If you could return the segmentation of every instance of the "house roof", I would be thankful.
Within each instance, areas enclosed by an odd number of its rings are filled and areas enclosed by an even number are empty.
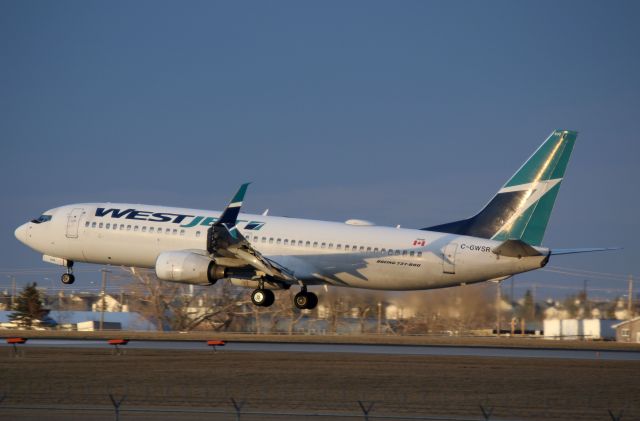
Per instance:
[[[612,328],[617,328],[630,323],[635,322],[640,320],[640,316],[624,321],[620,323],[613,325]]]

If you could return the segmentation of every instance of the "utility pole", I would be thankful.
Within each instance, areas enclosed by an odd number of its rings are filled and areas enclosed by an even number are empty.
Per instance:
[[[12,289],[11,304],[12,310],[15,303],[15,299],[17,291],[16,288],[16,281],[15,276],[12,275],[11,277],[12,281]]]
[[[381,309],[382,305],[381,301],[378,301],[377,306],[378,313],[377,314],[377,334],[380,335],[381,333]]]
[[[501,282],[497,282],[496,285],[496,332],[498,337],[500,336],[501,328],[500,312],[501,302]]]
[[[102,269],[101,270],[102,274],[102,278],[101,301],[101,312],[99,328],[100,331],[103,331],[104,323],[104,315],[106,303],[106,292],[107,276],[107,272],[111,272],[104,268]]]
[[[633,294],[633,278],[631,274],[628,277],[628,311],[629,319],[633,318],[633,313],[632,315],[633,309],[633,298],[632,300]]]

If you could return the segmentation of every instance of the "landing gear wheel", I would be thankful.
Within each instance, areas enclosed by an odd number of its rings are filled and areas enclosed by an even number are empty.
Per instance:
[[[251,295],[251,299],[254,305],[264,307],[269,307],[274,303],[275,299],[275,294],[270,290],[260,288],[253,291]]]
[[[312,310],[313,309],[317,306],[318,302],[318,298],[317,295],[311,292],[309,292],[307,293],[308,297],[308,303],[306,307],[306,309]]]
[[[318,300],[317,295],[311,292],[302,291],[295,295],[294,300],[294,305],[299,309],[313,309],[317,306]]]
[[[71,273],[64,273],[61,277],[61,279],[62,283],[68,285],[73,284],[75,280],[75,276]]]

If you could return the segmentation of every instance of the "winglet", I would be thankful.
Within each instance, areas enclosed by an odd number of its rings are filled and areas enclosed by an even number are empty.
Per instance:
[[[245,194],[250,183],[243,183],[240,187],[229,204],[223,212],[218,220],[214,224],[215,226],[222,225],[228,225],[235,226],[239,212],[242,205]]]

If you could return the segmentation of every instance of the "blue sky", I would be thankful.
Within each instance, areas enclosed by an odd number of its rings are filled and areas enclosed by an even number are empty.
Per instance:
[[[247,211],[332,220],[362,218],[386,225],[421,227],[466,217],[477,211],[556,127],[581,132],[545,238],[546,246],[623,246],[623,252],[559,258],[550,265],[611,273],[640,275],[638,209],[640,102],[640,7],[637,2],[425,2],[158,2],[34,2],[4,1],[0,3],[0,191],[3,202],[0,223],[0,287],[14,269],[48,268],[54,276],[59,270],[41,263],[39,257],[13,239],[14,227],[49,208],[66,203],[107,200],[220,209],[242,181],[253,181],[246,202]],[[554,273],[538,272],[517,277],[517,284],[548,283],[560,294],[583,280]],[[626,282],[593,279],[593,285],[625,289]],[[96,269],[85,281],[100,277]]]

